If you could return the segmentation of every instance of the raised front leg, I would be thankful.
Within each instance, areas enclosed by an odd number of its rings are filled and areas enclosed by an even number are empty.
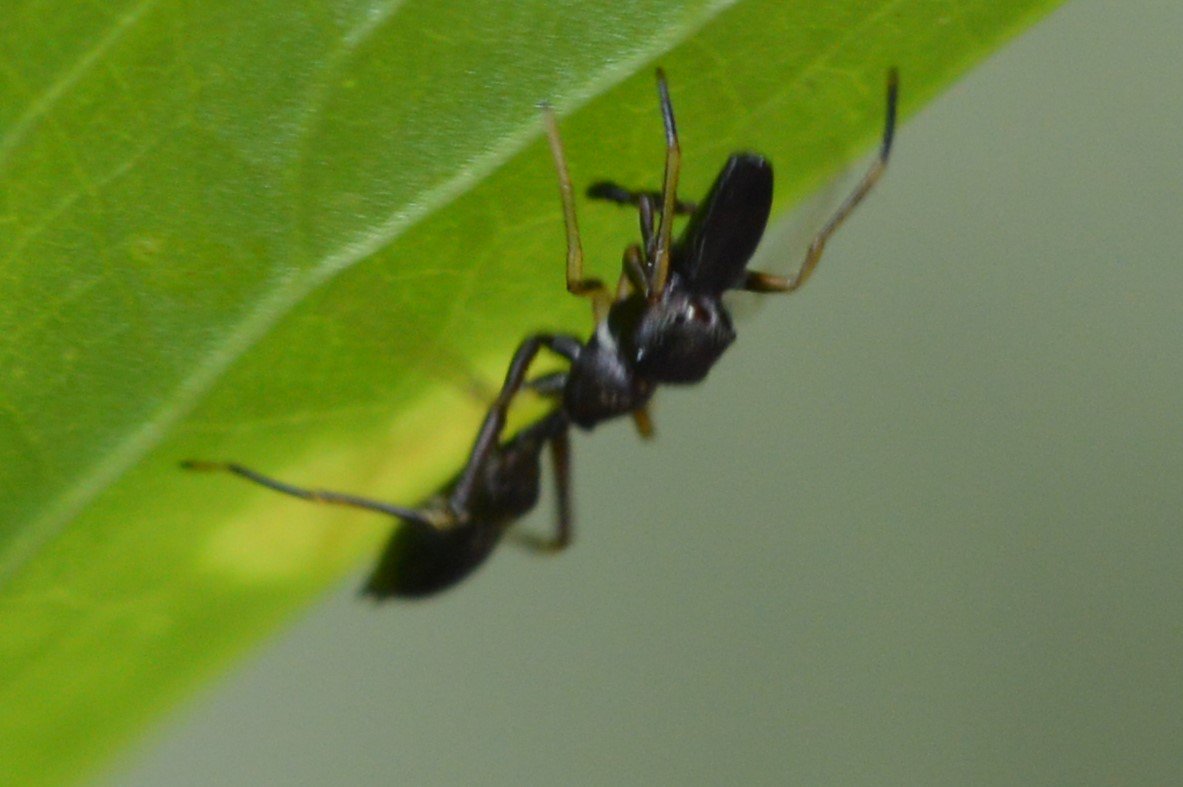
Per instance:
[[[681,154],[672,105],[664,72],[660,67],[656,72],[666,143],[666,160],[661,195],[661,215],[652,256],[654,267],[650,280],[649,299],[656,300],[664,290],[669,274],[672,240],[672,231],[681,161]]]
[[[548,104],[542,106],[546,131],[557,173],[565,223],[567,247],[566,284],[568,291],[574,295],[592,298],[594,319],[598,323],[605,317],[611,300],[610,294],[601,280],[594,278],[585,278],[583,268],[584,260],[577,220],[572,183],[554,112]]]

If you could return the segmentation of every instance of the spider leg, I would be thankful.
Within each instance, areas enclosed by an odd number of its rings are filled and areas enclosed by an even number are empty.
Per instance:
[[[898,72],[893,68],[888,73],[886,119],[878,156],[875,161],[852,191],[813,239],[804,260],[796,273],[788,278],[755,271],[748,271],[741,286],[745,290],[762,293],[773,292],[792,292],[804,285],[818,265],[828,240],[879,180],[887,166],[893,141],[898,93]]]

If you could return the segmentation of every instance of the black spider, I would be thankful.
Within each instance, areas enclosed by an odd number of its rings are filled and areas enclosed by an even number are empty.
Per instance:
[[[657,81],[666,140],[665,171],[661,191],[633,191],[611,182],[595,183],[587,195],[638,208],[642,242],[626,247],[616,290],[583,275],[583,255],[576,219],[573,190],[554,114],[544,106],[546,129],[558,173],[567,237],[567,291],[592,300],[596,329],[585,343],[574,335],[538,333],[527,337],[516,350],[500,392],[486,415],[464,468],[433,502],[419,508],[406,508],[345,494],[290,486],[233,463],[186,461],[187,469],[228,471],[279,492],[315,502],[350,506],[385,513],[402,520],[363,590],[373,597],[428,595],[456,584],[484,561],[510,525],[535,506],[539,495],[542,450],[550,446],[559,500],[556,533],[542,548],[559,550],[570,542],[569,433],[572,424],[588,430],[603,421],[631,413],[642,436],[652,434],[647,405],[658,385],[695,383],[703,379],[737,335],[721,296],[729,290],[790,293],[803,285],[814,271],[830,236],[876,183],[886,167],[894,133],[898,80],[894,68],[888,75],[886,121],[878,158],[813,240],[797,273],[789,279],[747,269],[769,218],[773,188],[772,165],[754,152],[731,155],[700,205],[676,198],[681,156],[672,107],[663,71],[657,70]],[[507,414],[513,398],[525,386],[551,398],[555,405],[547,414],[503,443]],[[529,366],[544,347],[569,361],[567,370],[528,380]],[[674,215],[689,214],[689,222],[678,240],[672,238]]]

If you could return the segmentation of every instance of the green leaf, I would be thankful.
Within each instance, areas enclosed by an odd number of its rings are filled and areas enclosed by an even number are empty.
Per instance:
[[[660,61],[669,74],[685,155],[683,193],[700,195],[729,151],[758,149],[778,164],[777,210],[783,210],[870,144],[879,131],[885,70],[900,67],[905,116],[1002,41],[1056,4],[1050,0],[1005,0],[791,3],[775,0],[551,3],[361,2],[176,3],[124,0],[48,13],[42,3],[12,0],[0,36],[0,267],[6,294],[0,313],[0,614],[0,756],[9,784],[70,781],[366,557],[389,532],[382,518],[303,505],[226,478],[183,474],[176,463],[187,457],[234,458],[288,479],[408,502],[422,498],[460,464],[483,407],[473,389],[495,387],[517,338],[540,327],[587,331],[588,305],[562,294],[563,232],[552,167],[539,133],[538,100],[556,104],[576,184],[602,178],[656,184],[662,146],[651,68]],[[635,220],[579,204],[591,273],[612,279]]]

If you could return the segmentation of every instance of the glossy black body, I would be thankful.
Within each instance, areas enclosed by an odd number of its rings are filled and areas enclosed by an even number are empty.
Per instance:
[[[767,223],[772,203],[772,167],[763,157],[747,153],[730,156],[701,205],[694,211],[684,232],[671,250],[671,272],[660,293],[651,294],[635,291],[611,304],[606,321],[600,324],[572,363],[564,392],[564,405],[574,423],[586,429],[644,406],[660,384],[687,384],[701,381],[737,335],[721,296],[740,285]]]
[[[458,516],[457,522],[442,525],[408,519],[394,532],[362,592],[372,597],[416,597],[432,594],[456,584],[479,566],[495,548],[508,526],[535,507],[539,495],[542,451],[555,440],[565,438],[571,422],[585,429],[643,408],[659,384],[698,382],[736,337],[721,295],[739,284],[766,224],[771,205],[772,172],[767,160],[750,153],[730,157],[701,206],[696,210],[671,255],[672,272],[660,297],[652,300],[637,291],[616,301],[589,340],[581,345],[573,336],[531,336],[517,350],[503,393],[522,384],[514,367],[526,368],[540,347],[546,346],[571,361],[567,372],[549,375],[544,386],[557,398],[557,408],[504,444],[492,443],[468,488],[461,473],[445,490],[448,508]],[[474,456],[482,454],[479,437]],[[495,404],[490,417],[500,412]]]
[[[397,527],[362,590],[363,594],[379,599],[393,596],[418,597],[432,594],[457,583],[483,562],[497,545],[509,525],[534,508],[540,495],[541,454],[545,447],[569,428],[562,411],[555,411],[520,432],[490,455],[481,469],[480,479],[467,499],[461,500],[455,498],[458,476],[446,488],[447,505],[467,512],[463,520],[442,527],[420,520],[405,520]]]

